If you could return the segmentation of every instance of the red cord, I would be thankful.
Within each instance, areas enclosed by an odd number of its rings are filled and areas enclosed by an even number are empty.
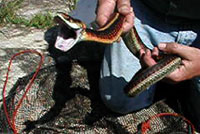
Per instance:
[[[30,89],[40,69],[44,60],[44,56],[40,53],[34,50],[27,50],[20,52],[16,54],[13,56],[12,57],[9,62],[8,70],[6,75],[6,79],[4,83],[3,90],[3,104],[4,110],[6,117],[7,120],[9,125],[13,131],[15,133],[13,134],[18,134],[17,129],[15,124],[15,120],[18,110],[20,107],[23,101],[26,96],[27,93]],[[8,110],[6,104],[6,86],[9,78],[8,78],[10,70],[11,70],[12,60],[13,62],[14,58],[22,54],[24,54],[25,53],[34,53],[40,56],[41,58],[41,59],[37,68],[26,89],[25,88],[25,92],[22,97],[19,101],[16,107],[16,109],[14,106],[14,111],[12,115],[12,120],[8,113]]]
[[[8,123],[12,130],[13,130],[14,134],[18,134],[17,129],[15,124],[15,120],[18,110],[20,107],[23,101],[26,96],[27,93],[30,89],[37,75],[38,74],[44,60],[44,56],[40,53],[34,50],[27,50],[20,52],[14,55],[10,60],[7,73],[6,75],[6,79],[3,88],[3,104],[4,110]],[[8,110],[6,104],[6,87],[8,80],[9,73],[11,69],[12,62],[14,59],[16,57],[25,53],[34,53],[40,56],[41,58],[41,59],[37,68],[26,89],[25,92],[22,97],[19,101],[16,107],[15,109],[14,107],[14,111],[12,117],[12,121],[8,113]],[[147,130],[151,128],[150,123],[151,120],[158,117],[165,116],[177,116],[183,118],[187,123],[191,125],[192,129],[192,133],[194,134],[195,129],[191,122],[184,117],[176,113],[161,113],[151,117],[148,121],[142,124],[142,134],[145,134]]]
[[[173,116],[180,117],[189,124],[192,128],[192,134],[196,133],[195,132],[195,129],[192,123],[187,119],[183,116],[179,114],[175,113],[159,113],[161,114],[157,114],[153,116],[147,121],[143,123],[142,124],[142,134],[146,134],[147,130],[150,129],[151,129],[150,121],[151,121],[156,118],[164,116]]]

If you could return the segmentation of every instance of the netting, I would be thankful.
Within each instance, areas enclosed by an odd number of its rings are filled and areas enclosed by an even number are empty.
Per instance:
[[[156,115],[155,115],[152,117],[147,121],[143,123],[142,124],[142,130],[143,134],[147,134],[158,133],[163,134],[161,133],[176,134],[194,134],[194,127],[192,123],[184,117],[178,114],[174,113],[161,113]]]
[[[193,133],[193,126],[185,120],[185,118],[177,116],[155,116],[156,115],[162,113],[173,113],[175,112],[162,101],[160,101],[149,107],[136,112],[125,115],[121,115],[113,113],[106,108],[102,103],[99,97],[97,97],[97,91],[93,91],[92,89],[75,88],[70,86],[71,81],[69,79],[69,75],[67,71],[58,71],[56,66],[48,66],[41,69],[35,81],[18,110],[15,120],[16,129],[18,133],[23,134],[29,133],[32,134],[58,134],[56,133],[65,134],[133,134],[137,133],[158,134],[188,134]],[[34,73],[19,79],[13,86],[6,100],[6,106],[8,109],[8,116],[12,117],[15,108],[26,91],[25,90]],[[0,116],[0,133],[14,133],[8,122],[3,108],[2,106]],[[151,124],[150,127],[143,124]],[[71,68],[66,66],[63,68]],[[154,116],[158,118],[150,118]]]

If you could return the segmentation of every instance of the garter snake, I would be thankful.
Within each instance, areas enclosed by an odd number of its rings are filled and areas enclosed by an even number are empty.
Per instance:
[[[122,25],[124,21],[125,17],[119,13],[115,13],[107,24],[101,28],[97,30],[95,30],[87,28],[85,24],[79,20],[71,17],[68,15],[64,13],[59,13],[55,16],[54,20],[59,24],[60,28],[58,35],[56,40],[55,47],[60,50],[66,52],[69,50],[79,42],[84,41],[93,41],[98,43],[111,44],[116,41],[120,39],[121,35],[129,50],[137,57],[139,58],[138,54],[141,48],[142,49],[147,49],[141,40],[134,26],[129,32],[128,32],[122,35]],[[177,56],[173,55],[169,55],[165,54],[161,60],[155,65],[144,70],[134,76],[133,77],[127,85],[124,90],[127,95],[131,97],[133,97],[137,95],[148,88],[150,86],[154,84],[159,81],[179,67],[181,63],[181,58]]]

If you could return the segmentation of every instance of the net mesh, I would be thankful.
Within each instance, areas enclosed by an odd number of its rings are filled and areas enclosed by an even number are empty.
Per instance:
[[[194,127],[189,120],[188,120],[182,116],[178,114],[174,113],[160,113],[162,114],[158,114],[152,117],[146,122],[142,124],[142,130],[144,134],[150,134],[154,133],[167,134],[165,133],[171,134],[175,133],[179,134],[190,134],[194,133]]]
[[[31,89],[28,93],[26,97],[18,111],[16,118],[16,126],[18,133],[23,134],[27,133],[34,134],[46,134],[44,133],[53,134],[57,133],[70,134],[91,134],[95,133],[104,134],[128,134],[141,133],[142,129],[141,124],[145,122],[155,115],[161,113],[175,113],[172,109],[162,101],[160,101],[149,107],[136,112],[125,115],[120,115],[113,113],[106,108],[102,103],[97,95],[96,90],[95,92],[89,89],[78,88],[70,87],[68,77],[65,73],[57,74],[55,65],[41,69]],[[146,133],[150,134],[159,133],[165,134],[174,133],[188,133],[188,128],[187,128],[183,119],[171,116],[161,117],[155,119],[151,121],[152,127]],[[6,100],[7,107],[9,110],[9,115],[12,116],[14,107],[17,103],[24,93],[24,90],[33,74],[29,75],[19,79],[15,84],[9,94]],[[8,124],[3,111],[3,107],[1,107],[0,120],[0,133],[12,133],[12,131]],[[68,85],[68,88],[65,87]]]

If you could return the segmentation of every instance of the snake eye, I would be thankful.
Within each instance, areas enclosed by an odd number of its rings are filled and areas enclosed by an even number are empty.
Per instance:
[[[70,20],[71,19],[69,15],[64,13],[61,13],[61,14],[66,20]]]

